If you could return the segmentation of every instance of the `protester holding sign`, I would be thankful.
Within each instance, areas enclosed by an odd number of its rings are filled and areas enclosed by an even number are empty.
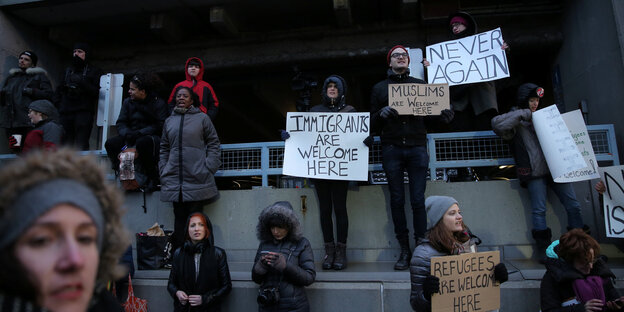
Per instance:
[[[547,187],[551,188],[556,194],[566,210],[568,218],[568,229],[579,228],[584,228],[588,231],[587,225],[583,225],[580,206],[571,183],[554,183],[532,123],[532,113],[536,111],[539,105],[540,98],[544,96],[544,89],[532,83],[525,83],[518,88],[517,97],[517,106],[512,108],[510,112],[496,117],[491,121],[495,133],[510,142],[510,147],[516,163],[517,174],[522,186],[527,187],[531,199],[533,228],[531,233],[537,244],[536,253],[542,263],[546,257],[545,252],[551,241],[551,230],[547,227],[545,215],[546,207]]]
[[[427,223],[427,236],[420,241],[413,254],[410,265],[410,272],[411,286],[410,303],[413,310],[422,312],[431,311],[431,295],[439,292],[440,288],[439,278],[431,274],[431,258],[436,257],[476,252],[476,245],[480,244],[480,239],[471,233],[464,223],[458,203],[454,198],[446,196],[431,196],[426,199]],[[506,267],[503,263],[499,263],[494,266],[494,279],[500,283],[507,281],[508,273]]]
[[[405,47],[398,45],[390,49],[387,56],[388,65],[387,78],[376,84],[373,88],[371,96],[371,130],[381,136],[383,167],[386,174],[390,196],[390,205],[395,234],[402,249],[398,260],[394,267],[397,271],[408,269],[411,252],[409,241],[409,233],[406,222],[405,210],[404,171],[408,172],[410,198],[413,214],[414,236],[416,240],[423,237],[426,227],[426,215],[424,201],[424,194],[426,186],[426,176],[429,158],[426,146],[426,122],[441,122],[448,123],[453,117],[453,111],[446,109],[438,116],[429,116],[399,115],[395,108],[389,107],[389,95],[388,88],[389,84],[426,83],[422,80],[409,76],[409,55]]]
[[[455,113],[455,117],[450,125],[451,131],[465,131],[486,130],[490,130],[490,121],[498,112],[496,90],[494,81],[484,81],[486,82],[459,84],[450,87],[450,91],[451,107]],[[456,12],[449,15],[448,20],[449,30],[451,37],[455,40],[475,35],[477,32],[477,26],[476,22],[472,16],[465,12]],[[504,50],[509,47],[503,40],[501,48]],[[423,63],[427,68],[430,64],[427,59],[423,59]],[[428,52],[427,57],[432,58],[430,54],[431,50],[427,48]],[[428,70],[428,75],[435,75],[435,73]],[[467,71],[469,74],[474,68],[470,67]],[[448,47],[446,47],[451,51],[457,51]],[[450,54],[447,58],[454,58]],[[475,51],[473,45],[471,51]]]
[[[624,297],[620,296],[614,284],[616,276],[608,267],[603,258],[599,256],[600,247],[597,241],[580,229],[574,229],[561,236],[553,258],[548,258],[546,265],[547,270],[542,279],[540,289],[541,312],[568,311],[621,311],[624,307]]]
[[[348,219],[346,203],[347,196],[347,192],[349,181],[341,180],[313,179],[314,184],[319,203],[321,227],[323,234],[325,250],[323,269],[330,269],[341,270],[347,267],[346,250],[346,243],[348,231]],[[347,86],[345,80],[341,77],[337,75],[331,75],[324,82],[321,95],[322,103],[311,108],[309,112],[356,112],[354,107],[346,104],[346,94]],[[336,228],[337,240],[335,244],[334,242],[332,215],[332,209],[336,218]]]

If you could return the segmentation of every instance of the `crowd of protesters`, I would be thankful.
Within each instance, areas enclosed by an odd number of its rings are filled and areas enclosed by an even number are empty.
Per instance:
[[[24,51],[19,56],[18,68],[11,70],[2,85],[0,96],[0,127],[5,129],[11,150],[27,156],[1,172],[0,229],[0,263],[9,268],[0,277],[0,298],[12,305],[28,305],[33,312],[37,309],[87,311],[117,311],[117,307],[104,290],[105,280],[120,277],[111,259],[116,259],[127,246],[119,219],[119,198],[91,159],[79,158],[75,152],[58,148],[63,144],[87,150],[97,104],[101,71],[88,61],[91,52],[88,44],[78,43],[73,48],[72,63],[64,72],[55,92],[45,71],[37,66],[38,58],[34,51]],[[494,84],[490,82],[451,87],[451,107],[434,116],[401,115],[387,103],[389,84],[426,83],[409,75],[410,56],[406,47],[397,45],[388,50],[386,78],[373,86],[370,100],[371,134],[379,136],[390,198],[389,209],[400,251],[394,270],[410,269],[411,285],[410,304],[415,311],[431,311],[431,296],[440,291],[439,278],[430,273],[431,258],[475,252],[480,239],[464,224],[459,203],[450,196],[431,196],[425,199],[426,176],[429,160],[426,145],[427,128],[443,126],[455,131],[492,129],[510,143],[521,183],[529,191],[537,256],[548,268],[541,287],[542,311],[562,311],[560,307],[573,307],[571,311],[621,310],[621,299],[612,283],[614,276],[599,253],[600,248],[583,222],[578,201],[570,184],[553,183],[532,124],[532,115],[538,108],[545,89],[531,83],[522,84],[517,91],[517,107],[499,116]],[[128,98],[123,102],[117,122],[117,135],[104,142],[113,170],[118,173],[123,166],[121,155],[130,151],[136,153],[137,165],[148,178],[142,188],[148,192],[160,190],[160,200],[172,203],[175,219],[172,240],[171,269],[167,288],[174,301],[174,311],[217,311],[232,287],[226,252],[215,245],[212,223],[202,210],[219,197],[214,175],[221,164],[219,138],[213,123],[217,115],[219,102],[211,85],[203,80],[205,66],[200,58],[190,57],[185,64],[185,80],[175,85],[167,102],[155,93],[156,77],[143,73],[133,75],[128,84]],[[312,248],[290,203],[277,202],[263,209],[258,218],[257,237],[260,242],[251,271],[252,280],[260,285],[258,295],[259,311],[310,311],[305,289],[316,277]],[[316,192],[325,252],[321,269],[347,269],[346,247],[348,228],[347,203],[348,181],[313,179]],[[310,112],[355,113],[355,108],[346,102],[347,82],[341,76],[331,75],[323,83],[320,104],[311,107]],[[561,237],[559,245],[547,252],[552,237],[545,219],[547,188],[553,189],[568,213],[568,232]],[[57,290],[71,295],[49,296],[45,291],[49,281],[41,270],[49,270],[65,279],[60,266],[82,280],[81,284]],[[476,21],[468,14],[459,12],[449,16],[448,27],[455,40],[477,33]],[[411,249],[405,210],[404,171],[410,179],[408,184],[415,249]],[[508,280],[508,272],[503,262],[492,267],[494,280],[500,284]],[[46,264],[36,259],[43,256],[54,258],[54,263]],[[67,247],[60,249],[49,248],[48,240]],[[291,134],[282,130],[282,139],[287,140]],[[370,136],[362,143],[371,145]],[[105,229],[115,231],[103,235]],[[79,300],[63,300],[72,296]],[[20,280],[17,286],[9,281]]]

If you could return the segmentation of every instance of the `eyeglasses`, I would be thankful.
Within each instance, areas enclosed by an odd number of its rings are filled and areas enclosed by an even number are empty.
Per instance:
[[[409,54],[405,52],[403,53],[395,53],[391,54],[392,59],[393,58],[397,58],[397,59],[401,57],[407,58]]]

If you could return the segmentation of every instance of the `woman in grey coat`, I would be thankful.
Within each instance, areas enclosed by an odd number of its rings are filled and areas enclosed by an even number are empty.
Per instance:
[[[210,199],[215,198],[218,194],[214,176],[220,165],[220,144],[217,133],[209,117],[201,112],[197,106],[199,102],[198,97],[189,87],[179,87],[175,94],[176,105],[170,117],[166,119],[161,140],[159,165],[161,184],[161,192],[160,196],[162,201],[173,202],[175,221],[172,240],[173,250],[183,245],[185,223],[189,215],[195,212],[202,212],[205,205]]]
[[[258,300],[260,312],[268,311],[281,312],[291,311],[306,312],[310,310],[304,287],[313,283],[316,275],[314,264],[312,248],[308,240],[302,236],[302,228],[289,202],[281,201],[266,207],[260,214],[257,229],[257,237],[261,241],[256,255],[252,272],[252,280],[260,285]]]

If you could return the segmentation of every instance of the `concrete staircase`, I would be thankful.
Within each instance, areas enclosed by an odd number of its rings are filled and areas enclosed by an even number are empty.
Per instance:
[[[257,285],[251,281],[251,269],[258,243],[255,234],[257,217],[263,208],[278,200],[287,200],[292,203],[304,227],[304,234],[312,244],[317,264],[317,281],[306,289],[313,311],[411,311],[409,304],[410,281],[408,271],[394,271],[392,267],[399,253],[399,248],[393,233],[392,221],[388,209],[389,196],[387,187],[382,185],[358,186],[354,184],[349,190],[348,203],[350,223],[348,245],[349,267],[343,271],[325,271],[320,268],[323,244],[314,189],[261,189],[234,191],[221,191],[221,198],[204,209],[213,222],[216,244],[226,250],[234,288],[223,305],[223,311],[256,311]],[[426,195],[449,195],[458,199],[466,223],[483,241],[479,251],[499,250],[510,272],[510,280],[501,286],[501,311],[539,311],[539,284],[544,271],[544,267],[531,258],[530,215],[528,207],[528,193],[515,181],[450,182],[429,182]],[[139,193],[127,193],[126,204],[128,211],[124,221],[132,232],[141,232],[157,222],[171,230],[173,226],[173,209],[170,203],[160,202],[158,192],[146,196],[147,213],[143,213],[143,196]],[[166,289],[169,270],[137,270],[133,281],[136,296],[147,299],[150,311],[172,311],[172,300]],[[591,227],[595,236],[600,237],[603,228],[599,208],[592,205],[598,202],[585,183],[576,183],[577,196],[583,207],[583,219]],[[556,238],[565,230],[566,220],[564,211],[552,193],[549,202],[555,206],[548,209],[547,220]],[[624,277],[624,255],[611,244],[602,243],[603,252],[609,256],[609,263],[617,277]],[[623,288],[622,280],[618,280],[618,287]],[[409,207],[407,219],[411,219]]]

